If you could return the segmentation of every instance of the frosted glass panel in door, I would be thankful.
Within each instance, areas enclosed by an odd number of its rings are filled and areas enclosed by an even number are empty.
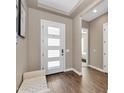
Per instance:
[[[60,39],[58,39],[48,38],[48,46],[60,46]]]
[[[60,61],[49,61],[48,64],[48,68],[59,67],[60,67]]]
[[[60,51],[58,50],[48,50],[48,58],[56,57],[60,57]]]
[[[60,28],[52,27],[48,27],[48,34],[53,35],[60,35]]]

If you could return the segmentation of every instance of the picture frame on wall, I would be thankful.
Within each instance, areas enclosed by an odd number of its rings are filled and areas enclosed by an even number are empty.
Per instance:
[[[26,18],[24,6],[21,0],[17,0],[18,6],[18,12],[17,10],[18,13],[17,24],[16,23],[17,27],[17,32],[19,37],[24,38],[25,38],[25,16]]]
[[[19,4],[18,0],[16,0],[16,44],[18,44],[19,36],[18,34],[19,30]]]

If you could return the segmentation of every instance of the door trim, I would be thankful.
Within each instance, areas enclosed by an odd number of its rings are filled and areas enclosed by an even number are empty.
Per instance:
[[[107,62],[107,71],[106,68],[104,68],[105,63],[104,60],[104,29],[107,24],[108,27],[108,23],[104,23],[103,26],[103,69],[105,73],[108,73],[108,59]],[[107,58],[108,56],[108,50],[107,52]],[[107,33],[108,35],[108,30]],[[108,46],[108,44],[106,45]],[[107,42],[108,42],[108,41],[107,40]],[[107,48],[108,48],[109,47],[107,47]]]
[[[40,20],[41,30],[40,29],[41,33],[40,36],[41,34],[40,39],[40,41],[41,45],[40,43],[41,47],[40,45],[41,49],[40,51],[42,52],[40,52],[41,60],[41,69],[45,69],[46,68],[44,60],[45,56],[44,58],[44,48],[45,50],[44,45],[45,47],[44,42],[44,29],[43,31],[44,27],[43,24],[44,22],[48,22],[59,23],[64,25],[64,33],[63,31],[64,35],[63,33],[64,40],[63,38],[64,42],[64,46],[63,44],[64,48],[64,54],[65,52],[64,57],[63,62],[64,60],[63,65],[63,70],[62,71],[63,73],[66,68],[66,37],[65,33],[66,29],[66,24],[62,23],[49,20],[42,19]]]
[[[83,27],[81,31],[84,29],[87,29],[88,30],[87,33],[88,31],[87,36],[87,56],[88,56],[86,60],[87,60],[86,65],[87,67],[89,63],[89,29],[84,27]],[[81,50],[82,48],[82,40],[81,41]],[[82,39],[82,37],[80,38]],[[82,32],[81,33],[82,35]],[[81,53],[81,55],[82,55],[82,54]]]

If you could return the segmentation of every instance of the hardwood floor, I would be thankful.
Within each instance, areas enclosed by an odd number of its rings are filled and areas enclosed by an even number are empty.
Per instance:
[[[105,74],[96,70],[95,70],[91,68],[85,68],[87,67],[83,68],[83,75],[82,77],[77,75],[77,74],[72,71],[66,72],[64,73],[60,73],[52,75],[47,76],[48,83],[48,87],[51,89],[52,93],[106,93],[107,89],[108,82],[107,81],[107,74]]]

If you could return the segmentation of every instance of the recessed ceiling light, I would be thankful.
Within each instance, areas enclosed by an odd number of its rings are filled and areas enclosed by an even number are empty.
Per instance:
[[[93,11],[93,13],[97,13],[98,12],[95,8]]]

